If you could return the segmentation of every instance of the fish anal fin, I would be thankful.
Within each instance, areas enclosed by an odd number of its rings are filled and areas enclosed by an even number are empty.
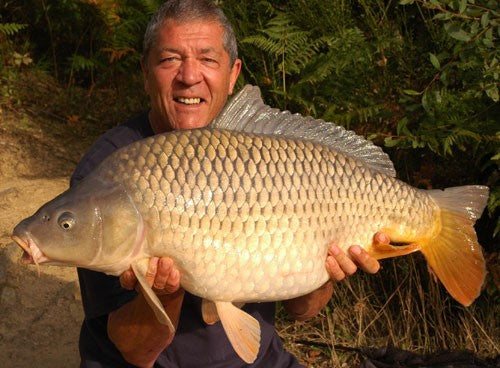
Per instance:
[[[249,364],[253,363],[256,359],[260,348],[260,342],[261,334],[259,322],[249,314],[235,306],[230,302],[224,302],[216,301],[215,305],[224,329],[232,346],[240,358]]]
[[[205,323],[209,325],[213,325],[214,324],[220,320],[217,311],[217,309],[214,302],[204,299],[202,299],[202,316]]]
[[[151,287],[148,283],[146,278],[146,274],[149,264],[149,258],[144,258],[132,263],[131,266],[136,276],[141,288],[144,297],[152,309],[155,315],[159,322],[163,324],[168,326],[171,332],[175,332],[175,328],[157,296],[154,292]]]
[[[382,229],[382,232],[390,238],[391,242],[388,243],[374,242],[365,249],[369,254],[371,256],[376,259],[381,259],[394,257],[406,255],[414,252],[420,250],[421,247],[419,243],[415,242],[404,242],[396,243],[396,241],[402,239],[401,235],[397,234],[393,231],[389,229]]]
[[[394,245],[389,243],[387,244],[380,244],[374,245],[367,250],[370,256],[378,260],[388,258],[402,256],[415,252],[420,250],[420,244],[414,243],[403,245]]]
[[[473,221],[458,213],[441,209],[441,219],[442,229],[438,236],[433,239],[427,244],[423,246],[421,250],[434,274],[438,277],[452,297],[464,306],[468,306],[479,296],[486,274],[486,268],[484,259],[481,248],[477,241],[477,236],[473,227]]]

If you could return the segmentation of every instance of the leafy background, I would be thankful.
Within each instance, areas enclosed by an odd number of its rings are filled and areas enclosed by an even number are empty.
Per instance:
[[[337,295],[319,319],[305,325],[292,322],[280,311],[280,327],[288,348],[319,365],[324,361],[346,361],[340,346],[393,345],[417,351],[434,351],[438,349],[468,349],[485,354],[499,353],[498,319],[499,283],[498,261],[500,196],[499,173],[500,152],[499,59],[500,14],[497,1],[451,0],[354,1],[292,0],[219,0],[219,4],[235,25],[243,67],[238,86],[250,83],[260,86],[267,104],[333,122],[354,130],[381,145],[394,161],[399,178],[420,188],[437,188],[474,183],[488,185],[491,191],[488,207],[476,227],[489,262],[489,272],[485,292],[472,308],[464,309],[457,305],[428,276],[423,260],[417,256],[404,260],[384,261],[382,272],[375,276],[360,275],[338,286]],[[139,66],[143,33],[150,16],[161,3],[157,0],[7,0],[0,3],[0,107],[43,117],[50,123],[46,131],[63,130],[80,144],[82,151],[102,132],[147,107]]]

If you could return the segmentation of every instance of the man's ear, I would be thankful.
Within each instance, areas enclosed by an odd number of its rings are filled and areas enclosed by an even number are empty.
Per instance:
[[[236,59],[231,69],[230,74],[229,93],[227,94],[232,95],[234,87],[238,78],[241,68],[242,62],[240,58]]]

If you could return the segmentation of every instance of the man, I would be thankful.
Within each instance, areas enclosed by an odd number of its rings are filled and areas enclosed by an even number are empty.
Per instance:
[[[145,34],[142,66],[145,90],[150,97],[151,111],[142,114],[126,123],[107,132],[91,147],[77,167],[72,177],[72,185],[80,180],[116,149],[148,136],[177,129],[189,129],[207,126],[219,113],[233,90],[241,68],[241,60],[237,58],[236,40],[231,26],[220,9],[207,0],[172,0],[166,2],[152,19]],[[132,367],[240,367],[246,365],[234,352],[220,324],[206,326],[201,317],[201,300],[180,288],[181,276],[170,258],[151,258],[147,278],[177,329],[175,338],[168,328],[158,322],[142,294],[133,291],[136,281],[133,271],[126,271],[119,279],[88,270],[78,269],[85,315],[80,337],[81,367]],[[275,303],[249,303],[242,308],[260,322],[262,332],[260,352],[253,367],[299,367],[297,360],[285,351],[274,327]],[[359,247],[351,247],[350,254],[355,263],[337,247],[332,246],[326,264],[333,280],[340,280],[356,271],[356,263],[367,272],[377,272],[380,265]],[[325,306],[333,291],[333,284],[329,281],[321,288],[309,294],[283,303],[288,312],[297,319],[303,320],[314,316]]]

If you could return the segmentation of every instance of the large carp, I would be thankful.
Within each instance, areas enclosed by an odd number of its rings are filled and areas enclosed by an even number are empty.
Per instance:
[[[171,132],[144,139],[116,151],[81,182],[46,204],[14,229],[13,238],[25,251],[25,263],[45,263],[82,267],[114,275],[133,268],[148,300],[160,321],[175,329],[144,277],[150,256],[171,256],[181,272],[181,287],[204,299],[202,310],[205,321],[215,323],[219,318],[236,352],[247,362],[255,361],[260,345],[260,328],[258,322],[234,304],[289,299],[308,293],[320,287],[329,277],[325,267],[328,244],[335,241],[344,249],[358,243],[377,259],[402,255],[419,250],[424,254],[430,266],[452,296],[463,305],[469,305],[479,294],[485,275],[485,263],[473,226],[483,210],[488,196],[487,186],[468,186],[437,190],[419,190],[396,179],[392,163],[381,149],[353,133],[332,124],[273,109],[263,104],[258,88],[246,86],[228,105],[212,125],[206,128]],[[385,232],[397,246],[390,244],[372,245],[372,237],[378,231]]]

